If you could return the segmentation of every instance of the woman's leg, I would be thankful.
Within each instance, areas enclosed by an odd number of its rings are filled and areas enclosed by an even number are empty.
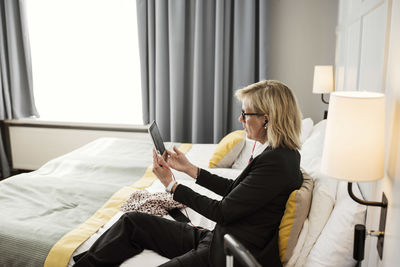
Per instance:
[[[209,230],[201,240],[195,249],[192,249],[184,254],[173,258],[169,261],[159,266],[161,267],[180,267],[184,266],[197,267],[206,267],[210,265],[209,260],[209,250],[213,235]]]
[[[165,257],[172,258],[182,255],[197,247],[200,241],[209,231],[200,231],[186,224],[143,213],[133,212],[125,214],[109,229],[96,241],[88,251],[73,258],[78,260],[74,266],[112,266],[121,264],[123,261],[143,251],[143,249],[149,249],[154,251]]]

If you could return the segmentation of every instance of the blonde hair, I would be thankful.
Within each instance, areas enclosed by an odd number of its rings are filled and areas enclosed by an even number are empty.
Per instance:
[[[265,80],[253,84],[241,89],[237,90],[235,94],[237,98],[258,113],[262,113],[268,115],[267,134],[269,145],[275,148],[282,146],[293,150],[301,148],[300,138],[301,126],[301,112],[298,106],[296,98],[290,89],[281,82],[273,80]]]

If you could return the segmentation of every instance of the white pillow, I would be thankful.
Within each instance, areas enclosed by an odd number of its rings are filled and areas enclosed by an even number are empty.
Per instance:
[[[311,118],[306,118],[302,120],[301,131],[301,133],[300,140],[302,144],[305,142],[310,135],[313,129],[314,122],[313,121]]]
[[[319,172],[321,164],[322,154],[324,142],[326,126],[326,120],[323,120],[315,125],[312,130],[311,134],[303,144],[300,151],[301,157],[301,167],[308,173],[313,177],[316,177],[316,173]]]
[[[247,138],[244,146],[240,153],[234,162],[232,166],[232,168],[239,169],[243,169],[246,167],[251,156],[252,151],[254,144],[254,140],[251,140]],[[302,126],[300,139],[302,144],[307,138],[308,138],[313,130],[313,124],[314,124],[311,118],[307,118],[302,120]],[[257,141],[253,156],[254,157],[262,153],[267,146],[267,142],[263,145]]]
[[[353,258],[354,226],[357,224],[364,224],[365,220],[366,206],[359,204],[350,198],[347,191],[347,182],[340,182],[338,185],[338,189],[336,197],[336,203],[331,215],[326,225],[309,255],[305,267],[333,267],[342,266],[340,267],[355,266],[356,261]],[[353,192],[357,197],[362,198],[357,185],[353,185]]]
[[[334,207],[337,191],[337,186],[338,182],[337,180],[326,177],[319,173],[314,181],[313,197],[310,211],[308,220],[309,220],[308,232],[298,257],[293,266],[300,267],[305,265],[308,256],[315,243],[320,235],[328,220]]]

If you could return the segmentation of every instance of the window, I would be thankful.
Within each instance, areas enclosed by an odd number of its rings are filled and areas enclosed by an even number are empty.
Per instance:
[[[41,118],[45,120],[82,122],[129,124],[143,124],[142,117],[139,53],[137,36],[136,5],[136,0],[33,0],[25,1],[31,50],[34,94],[37,108]]]

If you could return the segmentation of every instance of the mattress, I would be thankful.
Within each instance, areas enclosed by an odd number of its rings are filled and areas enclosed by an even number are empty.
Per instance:
[[[61,244],[58,248],[63,250],[63,246],[71,247],[71,243],[65,242],[59,242],[70,232],[78,229],[79,234],[83,241],[87,239],[82,234],[89,236],[97,230],[97,225],[104,225],[117,212],[112,207],[115,203],[122,202],[135,190],[149,186],[155,179],[148,174],[148,168],[152,163],[152,142],[113,138],[100,138],[68,154],[50,161],[39,169],[35,171],[14,176],[0,182],[0,206],[1,210],[0,225],[0,266],[56,266],[63,261],[60,257],[56,256],[54,261],[47,262],[49,253],[55,252],[54,245]],[[80,227],[86,223],[89,218],[93,219],[91,225],[82,233]],[[69,255],[61,266],[65,266],[71,255]],[[120,199],[113,198],[118,191]],[[107,207],[101,212],[96,212],[102,207]]]

